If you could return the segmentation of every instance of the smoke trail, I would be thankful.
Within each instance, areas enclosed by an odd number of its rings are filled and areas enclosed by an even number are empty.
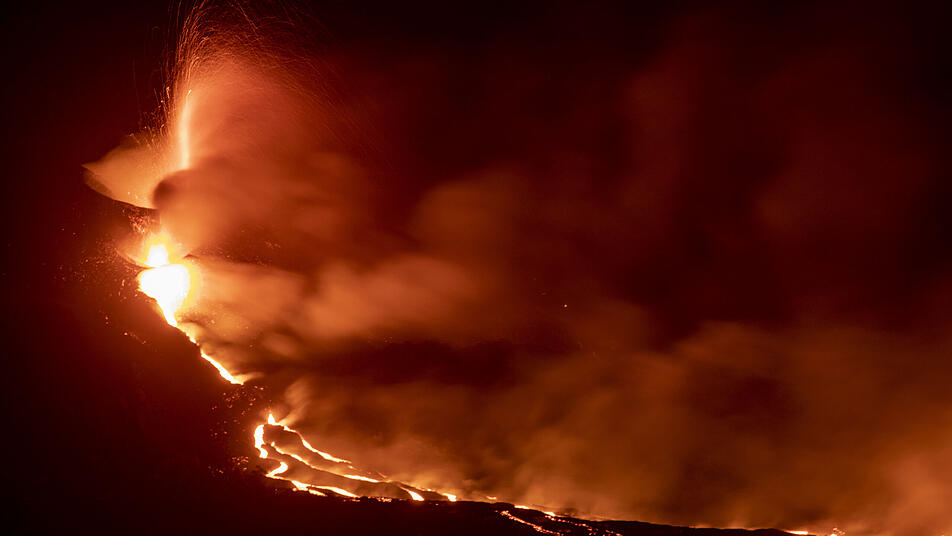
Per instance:
[[[642,47],[626,46],[632,15],[613,9],[532,17],[515,35],[497,27],[474,45],[420,42],[388,49],[387,35],[365,47],[301,37],[311,25],[294,15],[201,7],[187,20],[169,93],[167,126],[89,166],[98,188],[119,200],[158,209],[162,224],[191,255],[203,274],[197,297],[180,318],[208,352],[234,372],[250,375],[284,400],[287,419],[315,445],[400,481],[455,493],[573,509],[588,514],[690,524],[844,528],[851,534],[923,534],[952,529],[948,458],[952,451],[948,350],[949,258],[942,237],[940,151],[925,111],[910,106],[916,89],[902,78],[914,68],[888,51],[906,37],[901,24],[883,29],[873,14],[846,27],[848,10],[833,8],[816,24],[817,7],[790,8],[756,26],[728,11],[693,13],[664,20]],[[817,37],[809,44],[779,29],[792,27]],[[534,44],[559,35],[550,48]]]

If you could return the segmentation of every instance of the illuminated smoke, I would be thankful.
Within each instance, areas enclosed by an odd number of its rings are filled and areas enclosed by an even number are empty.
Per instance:
[[[284,456],[271,474],[310,492],[349,495],[355,488],[312,486],[295,472],[334,466],[339,477],[368,487],[399,482],[413,498],[431,489],[462,499],[487,498],[640,520],[725,526],[842,527],[850,534],[927,534],[951,529],[952,452],[947,321],[952,286],[936,241],[937,151],[926,121],[905,106],[911,96],[885,83],[899,78],[877,34],[864,18],[842,37],[823,26],[808,26],[823,37],[800,50],[781,32],[734,23],[724,13],[699,13],[665,22],[650,55],[618,52],[619,41],[571,39],[544,54],[514,36],[471,55],[424,45],[369,54],[342,46],[322,48],[299,36],[308,25],[202,8],[188,22],[170,88],[165,129],[141,135],[90,167],[95,187],[122,201],[155,208],[180,257],[156,264],[141,281],[182,282],[179,260],[194,266],[202,282],[195,294],[169,296],[167,320],[195,339],[227,379],[258,382],[282,402],[254,438],[262,457]],[[815,11],[790,12],[791,24],[807,25]],[[545,22],[524,31],[545,35]]]

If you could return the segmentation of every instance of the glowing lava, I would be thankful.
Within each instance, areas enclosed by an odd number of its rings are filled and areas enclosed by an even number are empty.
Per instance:
[[[221,376],[230,383],[240,385],[245,381],[231,374],[225,367],[202,351],[200,356],[216,368]],[[190,336],[190,340],[194,341]]]
[[[144,271],[139,275],[139,283],[141,291],[154,299],[159,306],[167,323],[172,326],[178,326],[175,314],[182,306],[189,293],[191,286],[191,275],[187,266],[181,263],[173,263],[170,258],[169,247],[164,243],[157,243],[150,246],[144,263],[151,268]]]
[[[315,448],[300,433],[269,414],[265,422],[256,426],[253,435],[254,444],[260,459],[273,459],[272,452],[280,465],[264,475],[270,478],[284,480],[292,484],[297,490],[319,495],[332,494],[353,499],[360,496],[355,492],[372,485],[377,490],[374,495],[386,495],[385,488],[401,490],[414,501],[422,501],[440,496],[450,501],[456,502],[457,495],[418,488],[399,482],[386,480],[382,475],[361,471],[354,467],[351,462]],[[142,292],[155,300],[168,324],[185,332],[190,341],[198,345],[198,340],[179,325],[177,315],[187,303],[193,290],[193,282],[198,280],[197,268],[181,256],[166,233],[160,233],[147,240],[140,262],[149,268],[139,274],[139,287]],[[354,491],[336,486],[304,482],[289,475],[310,471],[334,478],[342,478],[341,483],[349,481],[354,483]],[[287,447],[265,439],[266,427],[271,427],[292,435],[301,449],[298,453],[290,452]],[[250,376],[234,375],[223,365],[202,351],[200,356],[215,367],[224,379],[233,384],[243,384]],[[308,460],[308,453],[316,454],[320,458]],[[297,473],[291,466],[296,463]],[[188,155],[183,150],[183,160]],[[523,524],[527,522],[514,518]]]
[[[433,490],[416,488],[401,482],[388,480],[382,475],[371,473],[381,478],[374,478],[356,468],[351,462],[315,448],[296,430],[268,413],[265,423],[257,424],[253,433],[253,443],[260,459],[270,459],[278,462],[278,466],[266,473],[266,477],[286,481],[297,490],[320,496],[332,495],[343,498],[359,498],[358,493],[370,494],[382,501],[389,501],[393,498],[386,495],[400,489],[415,502],[441,497],[452,502],[458,501],[457,495]],[[177,314],[187,302],[193,289],[193,280],[197,280],[197,268],[191,263],[187,264],[172,246],[174,242],[164,233],[150,239],[146,245],[144,258],[140,262],[149,267],[139,275],[140,290],[156,301],[167,323],[185,332],[190,341],[198,345],[198,341],[182,327],[178,326]],[[504,509],[498,514],[512,521],[529,527],[539,534],[561,534],[560,530],[551,530]],[[250,376],[235,375],[201,350],[201,357],[214,366],[225,380],[233,384],[243,384]],[[575,525],[594,533],[591,526],[544,511],[538,513],[546,523]],[[297,445],[289,447],[285,441],[280,447],[276,441],[265,439],[266,430],[292,435]],[[300,473],[317,475],[318,482],[310,483],[300,480]],[[327,484],[352,482],[352,490]],[[514,505],[516,510],[530,512],[531,519],[532,506]],[[608,536],[621,536],[606,529],[602,533]],[[806,531],[793,531],[792,534],[806,534]],[[302,448],[296,454],[288,448],[296,449]],[[312,458],[308,453],[316,454],[319,458]],[[486,496],[487,501],[497,497]],[[188,155],[183,150],[183,160]]]

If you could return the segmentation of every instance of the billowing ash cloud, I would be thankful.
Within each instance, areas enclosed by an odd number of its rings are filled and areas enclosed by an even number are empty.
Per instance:
[[[928,68],[904,20],[828,6],[754,14],[728,11],[641,15],[608,8],[523,16],[448,40],[426,35],[404,39],[384,23],[368,39],[313,41],[300,37],[308,22],[199,11],[180,50],[166,127],[90,165],[96,185],[119,200],[157,208],[164,227],[191,252],[203,275],[197,301],[182,315],[206,350],[238,373],[255,372],[313,444],[405,482],[461,494],[575,509],[582,513],[676,523],[848,529],[849,534],[930,534],[952,529],[952,424],[948,322],[952,293],[944,201],[950,197],[928,94],[921,90]]]

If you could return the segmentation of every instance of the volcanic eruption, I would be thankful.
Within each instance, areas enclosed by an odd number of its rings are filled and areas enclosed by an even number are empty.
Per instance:
[[[269,397],[248,438],[268,476],[310,494],[422,501],[504,501],[539,509],[551,521],[560,513],[708,526],[799,528],[826,534],[935,534],[952,529],[948,373],[949,260],[935,195],[944,194],[930,120],[907,106],[914,91],[900,82],[910,66],[888,51],[903,29],[885,33],[873,15],[840,32],[849,9],[793,6],[755,26],[726,8],[660,14],[639,27],[631,8],[551,8],[544,17],[516,16],[519,26],[490,26],[451,43],[424,34],[402,44],[329,38],[317,21],[296,10],[243,4],[200,4],[186,16],[163,93],[161,120],[88,167],[91,186],[116,200],[152,210],[124,255],[142,268],[137,282],[168,324],[183,332],[228,383],[260,387]],[[791,25],[815,37],[808,46],[788,31]]]

